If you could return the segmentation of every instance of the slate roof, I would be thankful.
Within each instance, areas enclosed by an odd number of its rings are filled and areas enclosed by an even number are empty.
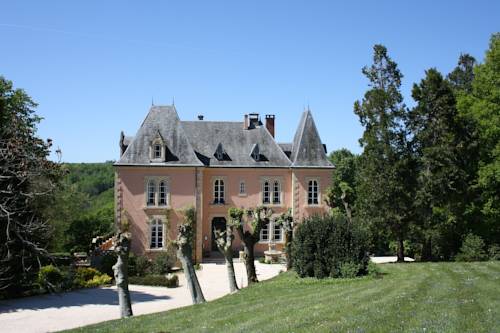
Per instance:
[[[182,166],[237,167],[305,167],[334,168],[328,160],[310,112],[306,111],[302,116],[293,143],[277,143],[264,125],[249,129],[244,129],[244,122],[210,121],[203,120],[195,121],[180,121],[174,106],[152,106],[142,125],[134,137],[126,137],[130,142],[122,157],[115,165]],[[166,160],[159,162],[150,159],[150,144],[157,138],[161,138],[167,148]],[[252,155],[252,151],[258,146],[259,158],[255,159]],[[223,158],[216,158],[216,150],[223,151]]]

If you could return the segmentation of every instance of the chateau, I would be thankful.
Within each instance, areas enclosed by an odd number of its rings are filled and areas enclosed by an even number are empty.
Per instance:
[[[279,214],[291,208],[294,218],[298,220],[313,214],[326,211],[323,195],[330,184],[333,166],[327,159],[325,146],[321,141],[310,110],[303,112],[292,143],[279,143],[275,141],[275,115],[265,115],[263,123],[258,113],[244,115],[242,121],[207,121],[200,115],[196,121],[181,121],[174,106],[167,106],[152,106],[135,136],[129,137],[121,133],[120,142],[121,158],[115,163],[116,179],[116,207],[117,223],[122,223],[123,213],[127,215],[133,239],[132,250],[135,254],[153,255],[165,248],[167,233],[172,240],[176,235],[176,224],[183,218],[180,210],[190,205],[196,207],[197,217],[195,251],[195,260],[199,262],[212,251],[216,250],[211,230],[225,228],[227,212],[230,207],[250,208],[260,205],[270,206],[274,214]],[[279,249],[283,241],[283,233],[280,227],[271,222],[261,231],[261,239],[255,249],[257,254],[267,250],[269,243],[275,243]],[[235,250],[243,248],[237,236],[234,243]],[[166,223],[166,211],[169,210],[169,224]]]

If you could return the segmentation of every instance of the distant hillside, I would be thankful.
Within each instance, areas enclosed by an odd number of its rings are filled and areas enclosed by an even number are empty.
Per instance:
[[[47,211],[47,215],[54,230],[54,235],[50,247],[50,251],[87,251],[92,238],[96,236],[109,234],[113,230],[114,214],[114,173],[111,161],[103,163],[67,163],[62,166],[68,171],[55,198],[54,203]]]

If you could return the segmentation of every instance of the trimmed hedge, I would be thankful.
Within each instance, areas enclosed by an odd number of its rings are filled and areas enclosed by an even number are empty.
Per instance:
[[[163,275],[159,275],[149,274],[151,275],[139,276],[129,276],[129,284],[145,285],[152,286],[159,286],[171,288],[179,287],[178,280],[178,276],[173,274],[168,274],[167,276]]]
[[[314,216],[307,219],[300,223],[296,230],[292,244],[292,250],[293,266],[300,277],[314,277],[318,278],[335,277],[352,277],[367,274],[367,267],[369,260],[368,251],[369,247],[369,243],[365,233],[355,223],[349,224],[345,218],[338,216],[326,216]]]

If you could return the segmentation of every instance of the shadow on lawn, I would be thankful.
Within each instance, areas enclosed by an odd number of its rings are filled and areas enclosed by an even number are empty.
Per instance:
[[[94,288],[90,289],[84,289],[56,294],[52,294],[0,301],[0,314],[5,313],[14,312],[22,310],[39,310],[51,308],[59,308],[75,306],[94,305],[118,305],[118,297],[116,289],[106,288]],[[164,295],[160,296],[138,291],[130,291],[132,302],[134,304],[138,303],[169,299],[171,297]]]

